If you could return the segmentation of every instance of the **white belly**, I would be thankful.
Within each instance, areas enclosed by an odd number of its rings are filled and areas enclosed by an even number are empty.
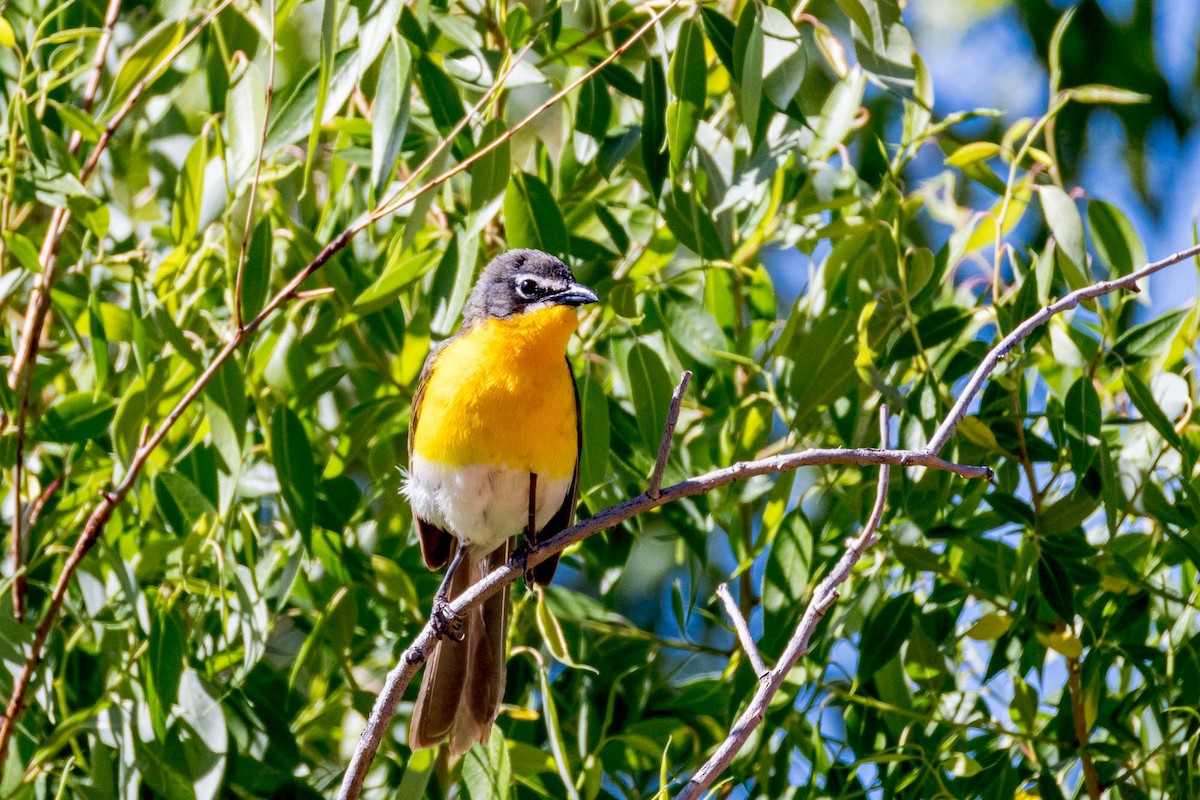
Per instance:
[[[489,553],[511,537],[522,533],[528,524],[530,472],[501,465],[450,466],[426,460],[414,454],[403,490],[415,515],[444,529],[466,543],[480,556]],[[536,488],[536,524],[540,531],[561,507],[570,486],[570,478],[550,479],[539,476]]]

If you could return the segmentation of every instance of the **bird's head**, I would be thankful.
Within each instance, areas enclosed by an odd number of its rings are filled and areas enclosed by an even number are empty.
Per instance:
[[[488,318],[503,319],[558,306],[575,307],[598,302],[598,297],[592,290],[576,282],[571,270],[559,259],[540,251],[528,249],[519,249],[503,253],[487,265],[473,289],[464,309],[464,325],[468,326]]]

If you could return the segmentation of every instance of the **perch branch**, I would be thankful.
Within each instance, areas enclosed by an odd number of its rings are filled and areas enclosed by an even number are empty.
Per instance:
[[[761,680],[766,677],[769,673],[750,631],[747,620],[743,615],[735,599],[731,594],[727,583],[720,583],[715,592],[722,602],[733,624],[741,646],[751,664],[756,676]],[[748,579],[743,575],[743,580]]]
[[[451,605],[452,612],[461,615],[521,577],[523,569],[532,567],[565,548],[646,512],[680,499],[710,492],[720,487],[759,475],[781,473],[807,466],[834,465],[925,466],[972,478],[991,479],[990,468],[955,464],[917,451],[864,448],[860,449],[813,449],[735,464],[688,479],[662,489],[657,499],[644,494],[604,510],[542,542],[537,550],[529,553],[526,562],[516,557],[497,568],[464,592]],[[407,686],[427,657],[436,640],[432,623],[427,623],[404,652],[387,677],[384,688],[378,696],[343,779],[337,800],[354,800],[359,797],[367,772]],[[815,599],[822,600],[821,614],[837,596],[817,594],[808,614],[815,613]],[[850,569],[853,564],[845,555],[827,581]],[[864,551],[869,545],[865,530],[855,541]],[[883,510],[877,510],[870,519],[877,525]],[[811,629],[820,618],[815,616],[807,623]],[[772,690],[773,695],[782,681],[781,677]]]
[[[674,433],[677,426],[683,397],[693,374],[690,370],[685,370],[682,374],[679,382],[673,393],[658,450],[655,463],[648,486],[647,493],[652,498],[658,497],[661,490],[662,481],[669,457]]]
[[[858,535],[847,543],[845,551],[832,570],[817,586],[808,605],[776,666],[761,676],[759,684],[749,704],[718,748],[677,796],[676,800],[696,800],[729,765],[750,736],[764,720],[769,704],[798,660],[807,652],[810,639],[817,625],[839,597],[838,588],[849,576],[853,568],[867,551],[878,541],[878,528],[883,516],[890,479],[890,465],[883,463],[880,470],[875,503],[870,517]],[[882,442],[886,447],[889,437],[889,408],[884,404],[880,409],[880,430]]]

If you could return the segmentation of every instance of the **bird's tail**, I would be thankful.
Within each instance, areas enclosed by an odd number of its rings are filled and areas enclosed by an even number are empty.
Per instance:
[[[458,642],[445,638],[436,643],[428,659],[410,725],[409,742],[413,750],[434,746],[449,737],[451,756],[463,754],[475,743],[486,743],[503,697],[506,678],[505,648],[507,631],[508,591],[507,587],[463,615],[463,640]],[[497,566],[508,560],[510,547],[507,543],[483,558],[467,558],[452,578],[447,598],[453,600]]]

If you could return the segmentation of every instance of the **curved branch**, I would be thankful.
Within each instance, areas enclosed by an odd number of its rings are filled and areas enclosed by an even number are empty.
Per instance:
[[[845,551],[831,571],[817,586],[801,619],[775,667],[760,676],[759,684],[747,708],[738,719],[726,738],[677,796],[675,800],[696,800],[732,761],[753,732],[763,721],[771,700],[781,687],[794,665],[808,650],[809,641],[817,625],[839,597],[838,586],[848,578],[851,571],[862,557],[879,539],[877,532],[885,509],[890,479],[890,466],[885,462],[881,467],[874,507],[868,520],[858,535],[847,543]],[[888,442],[890,415],[889,408],[884,404],[880,408],[880,432],[883,443]]]
[[[1158,261],[1147,264],[1141,269],[1119,278],[1095,283],[1072,292],[1061,299],[1043,308],[1016,327],[991,350],[975,371],[945,419],[930,439],[926,449],[931,453],[939,453],[945,446],[966,414],[968,408],[1000,361],[1035,330],[1057,314],[1077,307],[1080,303],[1123,289],[1137,290],[1137,282],[1167,267],[1200,255],[1200,244],[1178,252]]]
[[[918,451],[863,448],[859,449],[813,449],[735,464],[691,478],[662,489],[656,498],[646,493],[604,510],[542,542],[525,560],[516,556],[469,588],[451,604],[452,611],[460,615],[523,576],[524,571],[571,545],[611,528],[636,516],[677,500],[709,492],[726,485],[760,475],[782,473],[806,466],[833,465],[925,466],[972,478],[992,479],[990,468],[956,464]],[[353,800],[359,796],[367,772],[407,686],[427,657],[436,640],[432,623],[427,623],[403,654],[387,677],[384,688],[377,699],[343,779],[337,800]],[[863,552],[873,543],[874,529],[882,515],[882,508],[878,509],[855,542]],[[844,556],[826,582],[838,577],[830,586],[837,586],[860,556],[861,552],[850,562]],[[836,592],[822,594],[819,586],[814,598],[822,600],[821,615],[836,598]],[[791,647],[775,668],[784,674]],[[820,616],[809,618],[809,636]],[[793,663],[803,652],[798,651],[791,657]]]

